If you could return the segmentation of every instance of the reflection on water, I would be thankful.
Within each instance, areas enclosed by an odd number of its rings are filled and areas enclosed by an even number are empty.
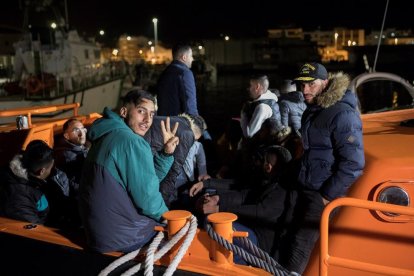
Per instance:
[[[233,117],[239,117],[241,108],[244,102],[248,97],[249,76],[245,76],[244,74],[229,74],[227,75],[222,75],[217,77],[217,86],[208,88],[204,90],[198,90],[197,92],[199,112],[206,120],[210,134],[216,139],[222,134],[227,124],[231,119]]]

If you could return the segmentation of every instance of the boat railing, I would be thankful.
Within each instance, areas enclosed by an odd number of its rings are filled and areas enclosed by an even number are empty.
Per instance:
[[[319,276],[328,276],[328,267],[334,266],[385,275],[414,275],[414,270],[409,270],[401,268],[382,265],[347,259],[340,257],[330,256],[328,251],[329,239],[329,217],[334,209],[341,206],[346,206],[392,213],[414,217],[414,208],[410,207],[402,206],[352,198],[342,198],[331,201],[325,208],[323,212],[320,227],[321,236],[320,237],[320,254],[319,267],[320,271]]]
[[[108,74],[98,72],[81,73],[66,79],[57,79],[49,80],[46,78],[39,82],[39,84],[35,90],[35,94],[34,92],[28,88],[31,87],[26,84],[25,95],[26,100],[35,100],[42,99],[51,100],[60,97],[73,94],[83,90],[86,90],[94,87],[100,85],[110,82],[116,79],[121,79],[126,75],[120,71],[112,72]]]
[[[0,148],[0,166],[8,163],[12,158],[16,154],[21,150],[24,150],[31,141],[39,139],[45,141],[50,147],[54,147],[54,140],[55,136],[61,134],[63,129],[63,124],[70,118],[76,117],[78,119],[86,126],[92,125],[93,121],[101,117],[101,115],[97,113],[92,113],[85,115],[79,115],[78,113],[80,105],[79,103],[70,103],[72,104],[67,104],[19,108],[8,110],[0,110],[0,119],[11,117],[25,116],[27,120],[27,126],[26,121],[18,127],[16,121],[5,123],[0,125],[0,144],[2,145]],[[65,110],[73,113],[67,116],[56,118],[37,118],[33,120],[33,115],[37,115],[49,113],[54,113]]]
[[[27,100],[51,100],[78,93],[80,91],[86,90],[115,80],[122,79],[126,76],[127,72],[125,64],[115,64],[113,62],[101,65],[97,67],[83,68],[79,69],[70,76],[65,77],[54,74],[48,73],[31,74],[24,77],[20,80],[9,80],[0,85],[0,99],[6,99],[19,97],[24,98]]]
[[[272,274],[261,268],[233,263],[233,253],[220,245],[205,232],[197,227],[197,220],[190,212],[182,210],[167,211],[163,216],[166,221],[165,227],[157,226],[155,229],[158,233],[144,253],[137,250],[124,255],[120,252],[111,252],[104,254],[117,258],[100,272],[100,276],[113,274],[112,272],[127,262],[134,266],[129,266],[124,275],[132,275],[139,271],[145,265],[145,271],[152,269],[154,265],[166,267],[170,274],[166,273],[165,275],[172,275],[175,269],[206,275],[215,275],[266,276]],[[59,231],[59,229],[40,225],[34,225],[27,222],[18,221],[0,216],[0,233],[19,236],[42,242],[55,244],[79,250],[84,250],[86,245],[84,236],[78,232]],[[231,223],[238,217],[231,213],[216,213],[208,217],[215,232],[225,240],[231,243],[234,237],[246,237],[247,233],[234,231]],[[146,264],[142,263],[144,254]],[[288,274],[275,274],[279,276]],[[160,243],[163,239],[166,243]]]
[[[9,110],[4,110],[0,111],[0,118],[8,117],[27,116],[27,127],[29,128],[33,127],[32,116],[35,115],[50,113],[65,110],[73,109],[73,116],[78,116],[78,111],[81,103],[72,103],[70,104],[53,105],[45,106],[38,106],[18,108]],[[15,124],[12,128],[16,128]]]

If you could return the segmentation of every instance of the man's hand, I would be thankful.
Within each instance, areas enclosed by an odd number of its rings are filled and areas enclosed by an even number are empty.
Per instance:
[[[162,119],[161,124],[161,128],[163,137],[164,145],[164,152],[167,154],[173,154],[176,148],[176,147],[179,143],[179,138],[174,135],[176,134],[178,127],[179,123],[177,121],[175,124],[173,130],[171,130],[170,123],[170,119],[171,118],[167,117],[165,123]]]
[[[198,182],[194,184],[193,185],[190,189],[189,192],[190,197],[194,197],[197,194],[203,189],[204,185],[202,181]]]
[[[202,175],[198,176],[198,181],[203,181],[211,178],[211,176],[207,174],[206,175]]]
[[[204,197],[204,203],[202,207],[202,210],[204,214],[209,214],[219,212],[219,206],[218,204],[219,200],[219,196],[217,195],[211,196],[207,194]]]
[[[210,196],[209,194],[205,194],[197,200],[196,204],[196,208],[198,212],[205,214],[209,214],[219,212],[219,208],[218,204],[219,200],[219,196],[218,195]]]

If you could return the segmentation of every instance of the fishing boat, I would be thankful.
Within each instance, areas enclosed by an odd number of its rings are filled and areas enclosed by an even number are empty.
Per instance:
[[[0,86],[0,110],[46,105],[54,105],[80,102],[80,113],[86,114],[102,111],[105,106],[112,108],[117,106],[126,74],[126,65],[122,62],[117,62],[105,60],[101,52],[101,46],[94,42],[87,41],[79,36],[77,30],[70,29],[63,17],[53,18],[54,25],[45,27],[36,27],[28,22],[27,28],[22,34],[20,40],[14,43],[15,52],[14,57],[13,76]],[[26,1],[25,14],[29,13],[29,9],[34,5],[40,5],[42,9],[50,9],[55,8],[48,2]],[[49,114],[49,116],[57,116],[62,114]]]

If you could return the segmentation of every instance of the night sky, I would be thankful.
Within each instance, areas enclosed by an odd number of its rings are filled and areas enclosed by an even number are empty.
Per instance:
[[[222,1],[180,0],[159,1],[141,0],[116,0],[110,5],[101,0],[67,0],[70,26],[77,29],[81,34],[94,35],[102,28],[106,31],[106,39],[116,39],[120,34],[143,35],[152,38],[154,33],[153,17],[158,17],[158,38],[165,43],[173,43],[179,40],[194,40],[204,38],[218,38],[223,34],[235,38],[259,36],[266,36],[266,29],[284,27],[301,27],[306,30],[313,30],[317,28],[324,30],[335,27],[364,28],[368,31],[375,29],[380,30],[387,0],[357,1],[352,0],[346,1],[324,0],[320,1],[296,0],[256,0]],[[414,20],[412,20],[412,9],[407,6],[409,1],[399,0],[390,0],[385,28],[406,28],[414,29]],[[23,11],[19,9],[19,3],[24,0],[3,0],[1,6],[1,14],[0,25],[8,25],[21,27],[23,23]],[[63,1],[59,1],[61,10],[64,15]]]

